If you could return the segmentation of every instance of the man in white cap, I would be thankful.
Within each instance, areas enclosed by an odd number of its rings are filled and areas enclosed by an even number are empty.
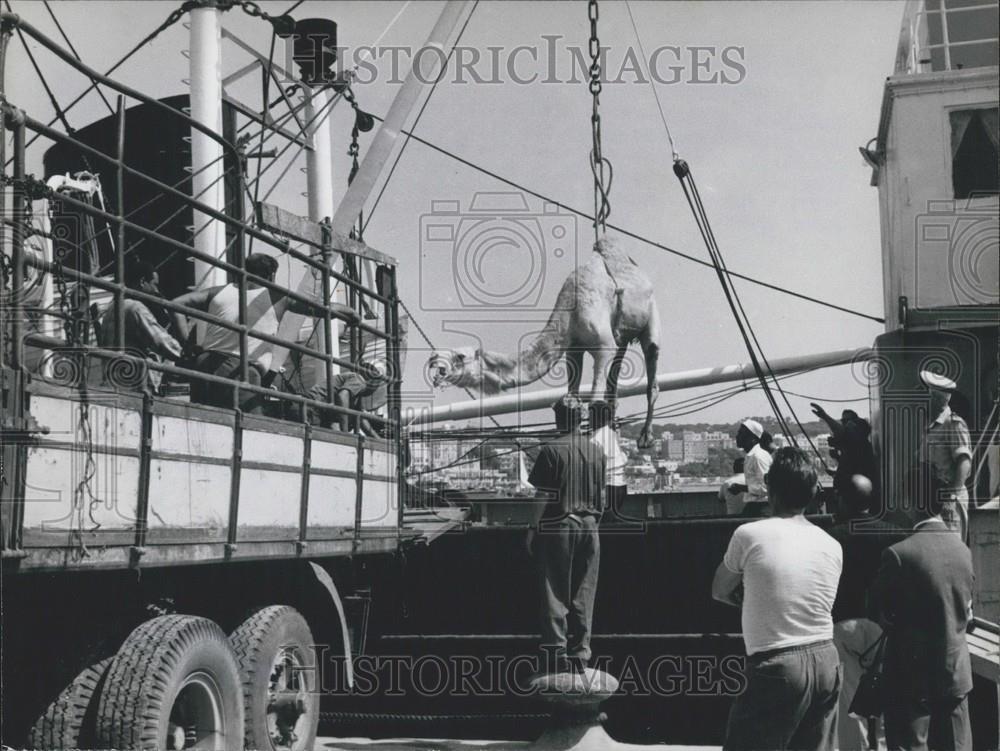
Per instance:
[[[920,448],[919,461],[929,469],[931,480],[941,487],[943,506],[941,515],[944,522],[965,540],[968,527],[968,492],[965,484],[971,470],[971,441],[968,427],[964,419],[954,413],[949,406],[951,396],[957,389],[956,382],[942,375],[925,370],[920,372],[920,379],[930,392],[930,414],[932,421],[927,429],[925,438]]]
[[[772,456],[761,445],[760,440],[765,431],[757,420],[747,419],[742,422],[735,436],[736,445],[746,453],[744,464],[745,483],[732,483],[728,489],[731,494],[744,493],[744,505],[742,515],[746,517],[760,517],[769,515],[768,491],[765,479],[772,462]]]

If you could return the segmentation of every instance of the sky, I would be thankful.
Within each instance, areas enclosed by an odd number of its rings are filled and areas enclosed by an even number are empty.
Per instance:
[[[602,152],[614,164],[610,223],[698,258],[709,258],[672,168],[671,150],[641,58],[657,60],[657,88],[676,149],[692,168],[728,269],[871,315],[882,316],[881,263],[877,194],[857,149],[876,134],[884,78],[891,73],[903,10],[903,2],[631,2],[645,56],[641,54],[625,2],[600,2],[599,35],[613,79],[601,92]],[[399,259],[400,295],[436,347],[475,346],[509,352],[544,324],[566,272],[589,254],[594,232],[587,222],[561,210],[549,212],[531,195],[483,196],[514,189],[412,141],[407,147],[366,229],[366,243]],[[468,62],[479,50],[481,61],[461,75],[453,63],[416,125],[416,135],[562,204],[591,213],[594,199],[589,165],[591,97],[575,68],[572,47],[585,52],[590,29],[583,2],[483,2],[479,3],[460,41]],[[747,354],[714,271],[625,237],[622,246],[653,280],[662,323],[660,373],[746,362]],[[419,49],[439,15],[441,2],[333,2],[306,0],[293,16],[334,18],[349,60],[364,45],[381,42],[355,90],[360,107],[381,116],[387,112],[409,59],[402,57],[394,78],[390,47]],[[883,325],[737,280],[735,286],[768,359],[869,346]],[[179,5],[175,2],[92,1],[49,3],[86,64],[104,71]],[[187,30],[176,23],[116,73],[117,79],[157,97],[185,93]],[[785,388],[827,403],[832,413],[845,406],[868,412],[862,368],[840,367],[789,379]],[[6,85],[10,102],[48,121],[54,111],[16,40],[10,51]],[[477,206],[513,207],[491,226],[519,227],[524,245],[461,243],[477,193]],[[424,383],[423,368],[429,349],[412,328],[404,385],[413,400],[441,404],[467,398],[458,390],[434,392]],[[770,411],[760,392],[749,392],[677,421],[725,422]],[[39,64],[60,102],[68,102],[86,87],[86,80],[32,42]],[[329,117],[334,141],[334,183],[338,193],[346,187],[350,110],[342,105]],[[267,55],[270,26],[233,9],[223,14],[223,26]],[[304,176],[294,168],[269,200],[305,215]],[[60,36],[41,1],[11,0],[14,11],[56,40]],[[67,115],[79,128],[109,113],[93,92]],[[260,102],[259,78],[247,77],[229,92],[248,102]],[[250,61],[246,54],[226,42],[222,72],[227,75]],[[661,393],[660,406],[689,397],[709,389]],[[40,172],[42,142],[29,152],[29,171]],[[644,397],[631,397],[622,406],[622,414],[644,410]],[[807,397],[789,396],[801,418],[810,417]],[[277,16],[292,2],[260,2],[264,11]],[[478,259],[483,278],[453,273],[452,268],[473,268]],[[433,233],[450,224],[457,242]],[[517,309],[496,306],[499,299],[520,301]],[[361,156],[374,132],[361,137]]]

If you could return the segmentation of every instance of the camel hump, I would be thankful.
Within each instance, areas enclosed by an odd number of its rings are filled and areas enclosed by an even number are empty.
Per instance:
[[[616,277],[617,286],[621,286],[622,280],[617,277],[627,274],[631,274],[635,269],[639,268],[637,263],[621,249],[619,241],[613,238],[603,237],[594,244],[594,252],[601,256],[606,269],[612,276]]]

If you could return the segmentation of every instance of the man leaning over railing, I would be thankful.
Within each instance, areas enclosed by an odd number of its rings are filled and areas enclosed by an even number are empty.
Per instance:
[[[193,291],[175,298],[176,304],[200,310],[231,325],[206,322],[202,341],[194,343],[192,329],[183,313],[174,313],[175,325],[187,351],[194,355],[193,368],[202,372],[239,381],[241,374],[240,349],[240,332],[234,327],[239,325],[239,286],[235,282],[224,285]],[[265,254],[253,253],[246,258],[245,267],[248,274],[246,294],[246,324],[250,331],[273,337],[277,337],[280,320],[286,311],[317,318],[323,317],[326,307],[321,299],[309,304],[258,282],[253,277],[273,283],[278,267],[277,260]],[[252,336],[248,336],[248,384],[270,386],[274,376],[271,366],[273,343]],[[231,388],[220,384],[195,381],[191,387],[192,402],[225,407],[232,406]],[[261,413],[263,404],[260,393],[240,392],[239,409],[249,413]],[[333,315],[355,325],[359,320],[357,313],[347,305],[331,302],[326,304]]]

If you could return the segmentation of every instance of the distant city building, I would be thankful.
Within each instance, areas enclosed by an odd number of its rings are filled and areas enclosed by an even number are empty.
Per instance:
[[[668,441],[667,440],[665,449],[662,453],[667,459],[678,462],[683,461],[684,455],[684,444],[683,440],[672,439]]]
[[[686,438],[683,442],[683,461],[687,463],[708,461],[708,445],[706,441],[702,439],[690,440]]]

